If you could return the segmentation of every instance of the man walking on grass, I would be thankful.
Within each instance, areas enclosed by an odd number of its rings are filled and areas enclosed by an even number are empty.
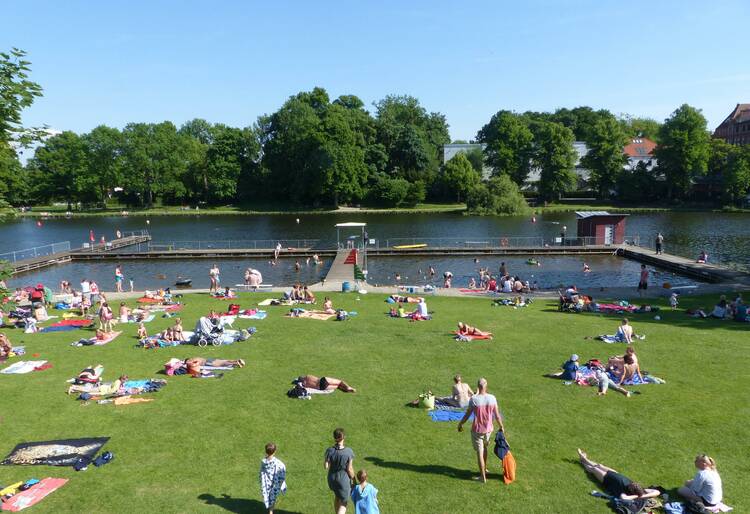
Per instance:
[[[500,431],[504,431],[504,427],[495,396],[487,392],[487,382],[486,378],[480,378],[477,385],[477,393],[469,401],[469,405],[463,418],[458,425],[458,432],[463,431],[463,425],[473,413],[474,417],[472,424],[472,443],[476,452],[480,473],[479,480],[486,484],[486,469],[488,450],[491,441],[494,428],[494,419],[498,422]]]

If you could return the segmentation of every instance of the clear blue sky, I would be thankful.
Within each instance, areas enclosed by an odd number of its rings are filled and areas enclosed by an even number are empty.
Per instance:
[[[439,1],[213,1],[38,1],[6,3],[0,21],[0,49],[16,46],[27,50],[33,65],[33,78],[45,88],[45,95],[25,114],[25,123],[84,132],[102,123],[122,128],[127,122],[171,120],[178,124],[195,117],[237,126],[251,125],[258,115],[275,111],[288,96],[320,85],[334,98],[341,94],[357,94],[368,105],[390,93],[415,95],[428,110],[446,114],[453,139],[470,139],[498,109],[544,110],[581,105],[662,119],[685,101],[702,109],[713,129],[738,102],[750,102],[750,59],[747,28],[750,24],[750,3],[746,0],[697,1],[689,0],[596,0],[443,2]]]

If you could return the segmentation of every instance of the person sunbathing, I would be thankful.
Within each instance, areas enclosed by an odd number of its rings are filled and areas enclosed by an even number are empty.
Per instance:
[[[80,393],[88,393],[92,395],[96,395],[103,396],[117,394],[128,379],[128,375],[121,375],[118,379],[111,383],[107,383],[72,385],[68,389],[67,394]]]
[[[697,472],[693,479],[686,481],[683,487],[678,490],[678,494],[691,502],[702,503],[704,507],[714,507],[723,501],[723,491],[722,482],[717,470],[714,459],[704,454],[697,456],[694,462]]]
[[[160,339],[167,342],[173,342],[174,338],[173,331],[171,327],[169,327],[159,334],[159,339]]]
[[[131,309],[123,302],[121,302],[119,309],[119,322],[122,323],[128,323],[129,319],[129,317],[131,314]]]
[[[325,297],[323,307],[324,312],[327,314],[335,314],[336,312],[334,308],[333,310],[333,306],[332,302],[329,297]]]
[[[645,488],[639,483],[634,481],[610,468],[599,463],[595,463],[588,458],[586,453],[579,448],[578,453],[580,462],[588,474],[601,484],[607,493],[616,498],[624,500],[631,500],[655,498],[661,494],[660,490]]]
[[[479,336],[492,337],[492,333],[483,331],[475,327],[469,325],[462,322],[458,322],[458,335],[471,336]]]
[[[13,347],[8,337],[4,334],[0,334],[0,361],[6,360],[10,355],[13,349]]]
[[[137,336],[139,340],[141,340],[147,338],[148,336],[147,330],[143,322],[140,322],[138,327]]]
[[[297,380],[301,385],[307,388],[325,391],[338,389],[344,392],[356,393],[356,390],[340,379],[329,377],[319,377],[311,375],[305,375],[299,377]]]
[[[306,284],[303,288],[303,297],[305,302],[312,304],[314,304],[316,300],[316,298],[313,292],[309,289],[307,285]]]
[[[175,341],[185,341],[184,336],[181,318],[177,317],[179,318],[175,318],[175,323],[172,329],[173,337]]]
[[[452,388],[452,396],[437,398],[440,402],[453,407],[465,408],[468,406],[470,398],[475,394],[468,384],[462,382],[462,378],[460,374],[456,374],[454,377],[454,384]]]
[[[617,340],[621,342],[625,342],[631,345],[633,338],[634,334],[633,327],[629,323],[628,318],[623,318],[621,324],[618,328],[615,336]]]
[[[192,376],[199,377],[204,373],[203,366],[216,367],[237,367],[241,368],[245,366],[245,361],[241,359],[234,360],[220,359],[208,359],[201,357],[194,357],[185,360],[184,363],[188,373]]]
[[[418,303],[423,299],[420,297],[415,297],[403,296],[396,294],[394,294],[389,297],[396,303]]]

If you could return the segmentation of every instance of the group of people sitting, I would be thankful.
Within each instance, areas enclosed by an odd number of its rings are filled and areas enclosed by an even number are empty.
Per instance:
[[[707,313],[702,307],[697,309],[691,309],[687,310],[688,314],[694,317],[708,318],[708,317],[725,320],[730,319],[737,321],[744,322],[750,321],[748,314],[748,305],[744,303],[741,293],[737,295],[733,301],[728,301],[725,295],[721,295],[719,300],[710,313]]]
[[[488,269],[484,268],[479,269],[480,278],[478,284],[474,277],[471,277],[468,285],[469,289],[474,289],[478,288],[490,292],[517,293],[528,293],[532,291],[533,287],[528,281],[522,281],[519,276],[513,276],[507,273],[502,275],[499,279],[489,273]]]
[[[407,312],[403,302],[398,302],[398,307],[393,307],[390,309],[389,316],[397,318],[409,318],[413,320],[427,320],[431,319],[426,302],[424,297],[417,297],[417,306],[413,311]],[[392,295],[388,298],[396,297],[401,298],[405,298],[397,295]],[[414,303],[412,300],[407,303]]]
[[[679,495],[687,501],[689,512],[711,512],[713,508],[719,507],[723,500],[723,485],[714,459],[704,454],[699,454],[694,461],[694,465],[697,471],[693,478],[687,481],[678,490]],[[585,471],[601,484],[606,493],[617,500],[624,501],[633,501],[655,499],[663,494],[663,490],[655,488],[647,488],[611,468],[591,460],[584,451],[578,449],[579,460]]]
[[[293,285],[291,290],[287,293],[284,294],[284,300],[290,300],[298,303],[313,304],[316,302],[316,298],[314,294],[310,288],[306,285],[302,285],[297,283]]]
[[[639,365],[639,361],[633,346],[628,346],[624,354],[611,356],[605,365],[597,359],[591,359],[584,366],[580,366],[578,354],[574,354],[562,364],[560,371],[545,376],[552,378],[558,378],[570,382],[575,382],[598,387],[598,395],[604,396],[610,388],[626,396],[631,396],[630,392],[624,389],[622,385],[636,381],[642,384],[645,380]]]
[[[176,342],[184,342],[186,341],[183,329],[181,318],[177,317],[173,326],[167,328],[156,335],[156,339],[169,343]],[[142,321],[138,324],[137,338],[141,341],[149,338],[147,329]]]

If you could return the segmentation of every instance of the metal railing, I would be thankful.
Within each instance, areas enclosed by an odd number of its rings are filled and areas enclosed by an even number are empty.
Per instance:
[[[374,240],[374,244],[369,244],[368,248],[372,249],[417,246],[423,245],[434,248],[470,248],[483,249],[506,248],[539,248],[557,246],[599,246],[604,244],[602,237],[568,237],[556,236],[552,237],[530,236],[502,236],[498,237],[470,237],[440,238],[420,237],[380,239]],[[640,237],[636,236],[624,236],[625,244],[639,245]]]
[[[279,240],[226,240],[200,241],[180,241],[150,242],[148,245],[148,250],[160,251],[167,250],[201,250],[205,249],[209,250],[228,249],[251,249],[272,250],[276,248],[277,244],[281,244],[282,251],[289,248],[302,249],[310,248],[316,245],[320,240],[316,239],[281,239]]]
[[[121,239],[132,237],[140,237],[149,236],[149,234],[147,230],[143,229],[142,230],[128,231],[122,232],[121,235]]]
[[[4,260],[13,263],[23,260],[46,256],[63,252],[69,252],[71,248],[69,241],[66,241],[19,250],[0,254],[0,260]]]

